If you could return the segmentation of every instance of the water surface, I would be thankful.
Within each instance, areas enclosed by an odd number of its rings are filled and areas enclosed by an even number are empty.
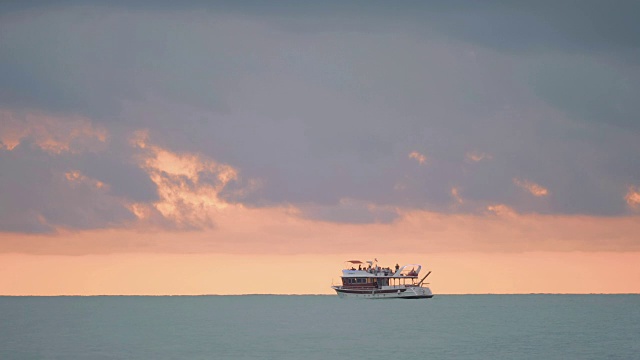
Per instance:
[[[412,300],[360,300],[340,299],[335,296],[255,296],[135,297],[0,297],[0,359],[344,359],[349,358],[484,359],[640,359],[640,295],[492,295],[436,296],[432,299]]]

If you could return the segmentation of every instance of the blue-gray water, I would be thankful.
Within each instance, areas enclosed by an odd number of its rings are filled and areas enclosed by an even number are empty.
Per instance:
[[[0,297],[0,359],[351,359],[400,358],[423,359],[640,359],[640,295],[488,295],[438,296],[428,300],[351,300],[328,296],[258,296],[149,297]]]

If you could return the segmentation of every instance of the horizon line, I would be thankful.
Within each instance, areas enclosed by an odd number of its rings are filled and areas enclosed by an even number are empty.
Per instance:
[[[0,297],[229,297],[252,296],[322,296],[335,297],[337,294],[299,294],[295,293],[287,294],[263,293],[247,293],[245,294],[92,294],[88,295],[74,294],[40,295],[35,294],[31,295],[22,295],[0,294]],[[434,297],[441,296],[496,296],[507,295],[511,296],[528,295],[640,295],[640,292],[616,293],[561,293],[533,292],[531,293],[486,293],[434,294]]]

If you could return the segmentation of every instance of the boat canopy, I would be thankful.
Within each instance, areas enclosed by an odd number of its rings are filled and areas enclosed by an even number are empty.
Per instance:
[[[359,260],[348,260],[347,262],[354,264],[362,264],[363,262]]]
[[[398,270],[394,276],[417,277],[421,270],[422,266],[419,264],[409,264],[403,266]]]

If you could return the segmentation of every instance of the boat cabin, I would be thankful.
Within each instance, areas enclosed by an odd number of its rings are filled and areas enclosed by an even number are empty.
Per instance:
[[[348,260],[346,264],[342,277],[342,285],[344,288],[359,289],[379,289],[383,287],[396,286],[402,285],[407,286],[415,286],[417,283],[417,277],[422,267],[418,264],[409,264],[401,267],[396,264],[394,268],[390,267],[381,267],[377,264],[377,260],[372,261]]]

